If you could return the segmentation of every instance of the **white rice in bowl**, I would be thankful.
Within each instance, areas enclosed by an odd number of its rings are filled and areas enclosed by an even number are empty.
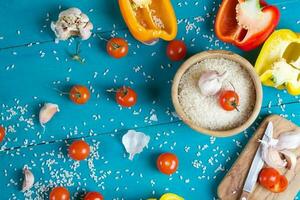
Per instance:
[[[236,62],[222,58],[214,58],[212,59],[206,59],[190,67],[185,73],[180,80],[178,94],[179,92],[179,102],[183,110],[188,118],[197,125],[206,129],[222,131],[223,130],[229,130],[237,127],[244,123],[249,118],[253,111],[256,100],[256,94],[254,85],[250,75],[247,70],[242,67]],[[216,70],[221,74],[226,71],[227,75],[223,83],[222,89],[228,90],[235,90],[239,97],[239,107],[238,105],[239,112],[235,110],[233,111],[225,111],[219,104],[219,99],[218,94],[214,96],[209,96],[209,97],[202,95],[198,86],[198,81],[201,73],[208,70]],[[234,89],[232,88],[231,83],[234,87]]]

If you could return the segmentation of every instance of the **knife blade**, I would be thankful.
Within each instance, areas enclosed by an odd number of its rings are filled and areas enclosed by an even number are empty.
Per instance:
[[[244,184],[243,191],[243,192],[240,199],[245,200],[246,200],[250,192],[251,193],[252,192],[257,181],[258,175],[264,164],[264,162],[261,156],[261,154],[262,144],[260,144],[257,150],[253,160],[246,179]],[[262,141],[266,141],[267,142],[273,135],[273,123],[269,121],[266,129],[262,138]]]

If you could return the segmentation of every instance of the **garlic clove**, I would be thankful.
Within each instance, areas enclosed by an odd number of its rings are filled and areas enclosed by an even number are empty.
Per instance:
[[[262,149],[262,158],[268,166],[275,168],[285,168],[287,164],[288,163],[284,160],[282,160],[280,153],[275,149],[272,147],[263,144]]]
[[[282,153],[284,156],[287,162],[286,168],[287,167],[289,169],[294,170],[296,166],[297,162],[297,155],[296,157],[295,153],[292,152],[287,150],[283,150],[279,152]]]
[[[223,81],[226,76],[226,72],[222,73],[224,74],[218,74],[220,73],[214,70],[209,70],[211,71],[206,71],[202,73],[198,81],[198,86],[200,90],[201,93],[205,96],[212,96],[216,94],[221,90],[222,84]]]
[[[41,109],[39,113],[39,120],[40,124],[44,127],[46,123],[48,123],[52,118],[55,114],[57,112],[59,112],[59,108],[57,104],[50,103],[46,103]]]
[[[299,129],[294,131],[283,133],[281,134],[278,139],[278,142],[275,147],[279,150],[290,149],[295,149],[299,147],[300,145],[300,131]]]
[[[34,177],[33,173],[29,170],[27,166],[24,166],[23,172],[24,176],[24,178],[22,186],[22,192],[24,192],[31,189],[34,183]]]
[[[129,130],[122,138],[122,142],[127,152],[128,154],[129,152],[129,160],[133,160],[133,159],[135,155],[140,153],[143,151],[144,147],[147,147],[150,140],[150,137],[144,134],[144,133],[133,131],[135,130]]]

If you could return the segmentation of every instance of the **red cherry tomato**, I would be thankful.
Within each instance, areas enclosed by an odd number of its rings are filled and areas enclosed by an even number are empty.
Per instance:
[[[127,55],[128,51],[128,44],[124,39],[120,38],[111,38],[107,43],[107,44],[106,48],[109,55],[113,57],[118,59],[123,57]]]
[[[132,89],[128,87],[124,86],[120,88],[119,88],[116,93],[116,100],[118,104],[124,107],[130,107],[135,105],[137,101],[137,96],[136,92]]]
[[[263,168],[260,173],[259,175],[259,179],[258,180],[261,185],[272,192],[277,193],[283,192],[287,188],[288,184],[288,181],[285,176],[281,175],[276,169],[267,167],[269,168]]]
[[[100,193],[96,192],[89,192],[85,195],[84,200],[104,200],[104,198]]]
[[[167,46],[167,56],[168,56],[170,60],[174,61],[178,61],[184,59],[186,55],[187,50],[186,46],[184,42],[180,40],[174,40],[170,42],[169,43]]]
[[[168,175],[175,173],[178,167],[178,160],[177,156],[171,153],[164,153],[160,155],[157,160],[157,166],[160,172],[161,172]]]
[[[49,200],[70,200],[70,196],[69,192],[66,188],[62,187],[57,187],[53,189],[52,190],[50,193],[50,195]]]
[[[72,87],[69,94],[69,97],[74,103],[79,104],[85,104],[90,98],[90,92],[88,88],[84,86],[78,85],[76,85]]]
[[[89,144],[82,140],[77,140],[79,141],[75,141],[70,145],[69,150],[69,155],[72,159],[80,161],[85,159],[89,156],[90,150]]]
[[[6,134],[5,128],[1,126],[0,127],[0,143],[3,141]]]
[[[221,91],[219,98],[219,102],[222,108],[227,111],[238,110],[239,101],[239,97],[237,93],[234,91],[231,90]]]

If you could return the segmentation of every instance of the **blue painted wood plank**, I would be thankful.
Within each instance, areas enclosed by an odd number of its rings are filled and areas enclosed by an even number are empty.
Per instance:
[[[87,0],[81,1],[72,1],[68,0],[60,1],[31,1],[29,6],[28,1],[21,0],[13,0],[11,1],[4,1],[0,2],[0,12],[2,16],[0,20],[0,23],[6,25],[0,27],[0,47],[5,47],[35,42],[49,41],[53,39],[53,34],[50,30],[50,22],[56,20],[59,12],[70,7],[78,7],[89,16],[95,27],[95,31],[108,31],[126,29],[124,22],[119,10],[117,0],[109,1],[100,0],[96,1]],[[199,16],[214,16],[221,1],[205,1],[193,0],[189,1],[179,0],[174,0],[172,1],[178,20],[190,19]],[[276,4],[283,11],[287,8],[290,12],[281,16],[287,19],[296,18],[289,13],[297,12],[297,7],[298,1],[293,0],[281,2],[273,0],[268,3]],[[23,15],[27,17],[18,17]],[[292,22],[296,20],[288,20]]]
[[[48,144],[0,152],[0,160],[6,164],[0,165],[0,190],[5,192],[1,194],[3,199],[23,199],[23,194],[19,191],[22,179],[21,170],[25,164],[31,168],[37,179],[33,190],[25,194],[31,197],[39,197],[47,199],[49,189],[56,185],[62,185],[68,187],[73,197],[86,191],[96,190],[104,194],[105,199],[145,199],[153,196],[157,197],[166,192],[174,192],[181,195],[186,199],[193,200],[199,199],[200,193],[202,199],[216,199],[216,190],[219,183],[264,117],[272,113],[281,114],[300,125],[300,117],[299,104],[287,105],[284,112],[278,107],[273,107],[269,109],[263,109],[255,124],[242,134],[228,138],[215,138],[196,133],[180,122],[157,126],[137,129],[151,136],[149,147],[130,161],[121,143],[121,138],[125,131],[94,137],[84,138],[93,148],[91,156],[87,161],[77,162],[71,161],[67,155],[67,147],[73,140],[60,141]],[[178,172],[169,177],[158,172],[155,166],[155,160],[160,153],[169,151],[177,154],[180,162]]]

